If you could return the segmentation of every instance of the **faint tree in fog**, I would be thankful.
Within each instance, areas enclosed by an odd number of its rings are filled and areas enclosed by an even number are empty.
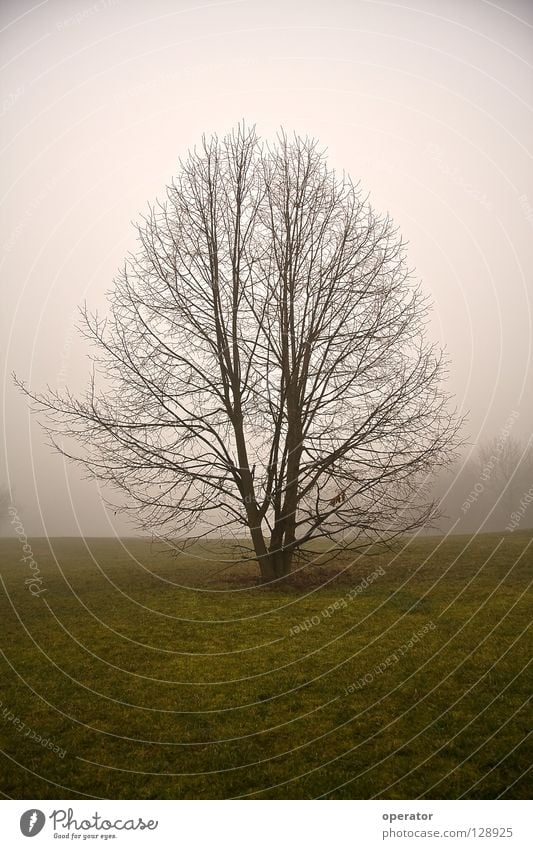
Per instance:
[[[491,504],[496,504],[500,500],[505,512],[505,522],[516,506],[521,496],[533,482],[533,450],[530,441],[526,444],[516,437],[510,436],[504,440],[496,437],[483,443],[478,450],[474,463],[479,478],[483,480],[485,488],[490,497],[487,501],[487,508],[490,499]]]
[[[254,131],[241,126],[225,138],[206,138],[190,155],[167,190],[166,199],[150,208],[138,227],[139,251],[128,257],[109,297],[109,314],[104,318],[83,309],[84,332],[96,349],[96,367],[84,398],[54,391],[31,397],[48,416],[47,427],[57,448],[124,493],[140,527],[175,536],[217,532],[249,533],[263,579],[279,578],[290,570],[294,553],[316,538],[327,538],[333,548],[366,546],[370,540],[386,540],[426,524],[435,511],[421,487],[433,467],[446,464],[453,455],[459,427],[442,386],[446,368],[442,353],[424,339],[429,306],[406,265],[402,242],[388,217],[378,217],[349,177],[332,172],[315,141],[280,134],[274,146],[262,146]],[[74,437],[82,450],[71,448],[68,437]]]
[[[6,487],[0,485],[0,523],[3,523],[7,519],[9,507],[11,503],[10,493]]]

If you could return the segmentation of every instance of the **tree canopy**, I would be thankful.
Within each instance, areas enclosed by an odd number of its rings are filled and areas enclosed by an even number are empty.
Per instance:
[[[125,494],[124,504],[141,528],[178,538],[210,533],[249,535],[264,579],[278,579],[290,569],[294,553],[316,538],[326,538],[330,548],[365,545],[371,540],[386,540],[427,523],[436,509],[425,497],[423,484],[434,467],[448,463],[452,456],[459,426],[443,388],[447,364],[441,350],[425,339],[429,305],[406,262],[403,242],[388,216],[379,217],[349,176],[332,171],[316,141],[280,134],[275,144],[263,144],[254,130],[241,125],[224,138],[208,137],[182,162],[163,199],[150,207],[137,226],[139,248],[128,256],[109,294],[109,310],[105,317],[82,310],[82,330],[94,347],[95,368],[85,395],[78,398],[69,391],[33,395],[56,447]]]

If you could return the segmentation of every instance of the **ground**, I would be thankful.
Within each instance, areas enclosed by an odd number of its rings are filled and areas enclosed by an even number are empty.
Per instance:
[[[177,557],[143,539],[31,539],[24,553],[19,539],[0,540],[2,649],[0,682],[1,790],[6,798],[49,798],[529,798],[528,718],[531,596],[528,590],[533,570],[533,532],[405,540],[395,551],[364,558],[340,558],[328,565],[299,572],[290,583],[267,589],[254,586],[250,565],[221,571],[235,554],[228,543],[207,542]]]

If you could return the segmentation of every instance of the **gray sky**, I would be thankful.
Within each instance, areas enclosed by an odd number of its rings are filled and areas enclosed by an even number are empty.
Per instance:
[[[97,485],[52,453],[8,376],[13,369],[36,389],[66,384],[80,392],[88,376],[87,348],[75,337],[75,308],[86,298],[91,307],[103,307],[114,273],[135,241],[131,224],[150,201],[161,195],[179,160],[204,132],[224,133],[242,118],[270,138],[280,126],[316,137],[328,148],[332,164],[360,179],[377,211],[389,211],[409,244],[409,259],[435,304],[431,334],[447,346],[452,362],[449,384],[462,411],[470,411],[468,432],[473,443],[498,432],[513,410],[518,412],[512,433],[527,439],[531,435],[533,414],[532,344],[533,128],[533,4],[526,2],[489,3],[482,0],[419,0],[392,2],[357,0],[241,0],[200,4],[194,0],[83,0],[3,1],[0,8],[0,44],[3,61],[1,101],[3,186],[0,261],[2,269],[1,345],[5,419],[0,479],[11,484],[15,504],[28,533],[103,535],[126,530],[103,506]]]

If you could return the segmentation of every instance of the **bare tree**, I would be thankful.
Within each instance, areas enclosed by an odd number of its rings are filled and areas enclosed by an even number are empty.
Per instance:
[[[280,134],[275,145],[264,146],[253,131],[241,126],[225,138],[207,138],[188,156],[162,202],[151,206],[138,227],[139,251],[128,257],[109,297],[110,311],[106,319],[82,309],[83,331],[96,348],[95,367],[86,395],[79,400],[68,391],[31,396],[48,416],[47,426],[56,448],[126,494],[139,526],[177,537],[210,532],[248,534],[264,580],[273,580],[289,572],[294,554],[316,538],[327,538],[331,548],[366,546],[370,540],[386,540],[427,523],[435,507],[424,498],[423,483],[431,469],[451,459],[459,426],[441,386],[446,367],[442,353],[424,340],[428,305],[405,262],[403,244],[388,217],[378,218],[349,177],[331,171],[315,141]],[[83,450],[70,448],[66,438],[73,437]]]

